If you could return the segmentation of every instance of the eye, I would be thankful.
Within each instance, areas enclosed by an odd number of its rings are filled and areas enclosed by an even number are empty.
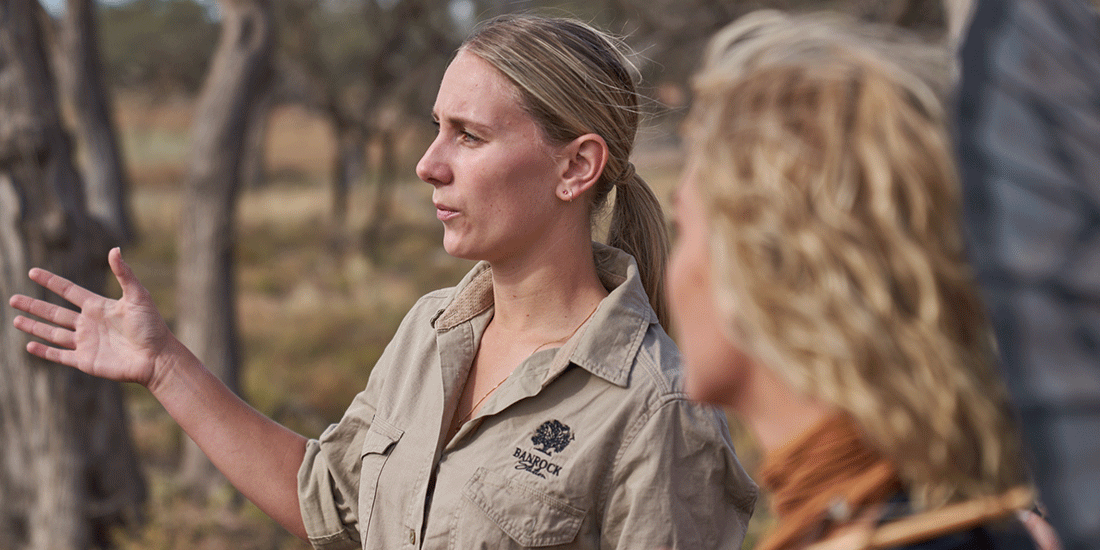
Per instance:
[[[459,136],[460,134],[460,140],[468,143],[475,144],[484,141],[483,139],[470,132],[467,130],[461,130]]]

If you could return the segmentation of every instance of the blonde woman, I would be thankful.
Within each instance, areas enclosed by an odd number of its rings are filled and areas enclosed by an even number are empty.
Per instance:
[[[681,236],[669,267],[669,290],[693,398],[730,407],[756,435],[766,455],[757,479],[771,494],[777,523],[758,548],[773,550],[820,545],[831,548],[1031,548],[1014,511],[1032,504],[1004,392],[991,365],[991,337],[964,258],[958,223],[958,186],[940,98],[947,55],[886,30],[822,16],[789,17],[770,11],[744,17],[715,37],[694,84],[696,96],[685,130],[691,144],[689,166],[677,192],[676,217]]]
[[[19,295],[11,304],[48,322],[18,318],[16,326],[53,344],[29,343],[29,352],[101,376],[144,384],[246,496],[294,533],[320,548],[656,548],[739,548],[756,491],[738,463],[721,413],[687,401],[682,391],[679,353],[661,327],[660,284],[667,245],[659,203],[629,162],[638,120],[638,100],[627,62],[611,39],[589,26],[572,20],[516,16],[484,24],[460,49],[444,75],[432,114],[440,130],[416,168],[419,177],[434,187],[433,200],[448,254],[481,261],[456,287],[427,294],[410,311],[342,421],[310,441],[275,424],[232,395],[172,335],[116,249],[109,260],[124,292],[121,301],[103,299],[39,269],[31,278],[82,308],[80,314]],[[610,246],[592,244],[592,218],[616,188]]]

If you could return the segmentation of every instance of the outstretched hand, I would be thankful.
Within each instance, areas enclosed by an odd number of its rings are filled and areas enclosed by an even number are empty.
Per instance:
[[[46,270],[35,268],[28,273],[31,279],[79,308],[79,313],[41,300],[15,294],[10,300],[11,307],[43,319],[44,322],[21,316],[16,317],[13,324],[18,329],[41,339],[47,343],[33,341],[27,344],[27,351],[36,356],[78,369],[92,375],[117,381],[135,382],[148,387],[154,380],[157,358],[174,339],[147,291],[122,259],[120,250],[116,248],[110,251],[108,258],[110,267],[122,289],[122,298],[115,300],[98,295]]]
[[[48,271],[32,268],[29,278],[78,307],[79,312],[18,294],[10,299],[11,306],[42,320],[19,316],[13,322],[15,327],[44,341],[31,341],[26,348],[33,355],[78,369],[88,374],[117,381],[135,382],[144,385],[223,473],[248,498],[302,540],[308,537],[298,503],[297,476],[306,452],[307,440],[259,413],[233,393],[172,335],[146,290],[123,261],[117,247],[109,252],[109,264],[123,291],[119,301],[100,296]]]

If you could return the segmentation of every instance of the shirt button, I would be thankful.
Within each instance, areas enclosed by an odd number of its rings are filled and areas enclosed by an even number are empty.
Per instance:
[[[409,532],[409,543],[415,545],[415,541],[416,539],[414,530],[410,529]]]

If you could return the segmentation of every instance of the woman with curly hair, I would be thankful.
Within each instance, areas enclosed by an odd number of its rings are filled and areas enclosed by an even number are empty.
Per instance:
[[[759,12],[738,20],[715,37],[694,83],[696,98],[685,129],[691,147],[687,170],[675,197],[680,238],[669,267],[670,303],[687,365],[690,396],[726,406],[746,423],[766,453],[757,480],[770,492],[778,523],[758,548],[789,549],[819,543],[838,548],[1029,548],[1031,543],[1012,514],[1031,503],[1017,436],[993,362],[990,332],[964,256],[958,221],[958,187],[942,101],[948,54],[887,30],[824,17],[788,17],[775,12]]]

